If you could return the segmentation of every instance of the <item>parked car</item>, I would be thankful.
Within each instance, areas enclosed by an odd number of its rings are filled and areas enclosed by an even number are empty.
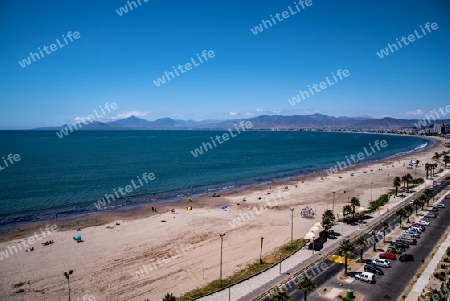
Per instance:
[[[397,238],[397,241],[404,241],[410,244],[411,245],[416,245],[417,243],[417,239],[412,237],[408,235],[402,235]]]
[[[388,246],[387,251],[387,252],[391,252],[397,254],[401,254],[402,252],[402,250],[401,249],[394,246]]]
[[[373,262],[376,266],[388,268],[391,267],[391,263],[386,259],[374,259]]]
[[[374,265],[370,264],[366,264],[365,266],[364,264],[364,270],[365,272],[369,272],[378,275],[384,275],[384,272],[378,267]]]
[[[379,253],[379,258],[383,259],[387,259],[396,260],[396,255],[394,253],[390,252]]]
[[[375,278],[375,274],[368,272],[364,272],[360,274],[355,274],[355,279],[356,279],[370,283],[374,283],[376,282]]]
[[[426,218],[435,218],[438,216],[436,214],[432,212],[429,212],[423,216]]]
[[[409,231],[411,230],[407,230],[403,232],[402,235],[408,235],[412,237],[418,239],[416,238],[420,238],[420,234],[416,233],[418,232]]]
[[[399,261],[403,262],[410,261],[414,261],[414,256],[411,254],[404,254],[400,256],[399,257]]]
[[[450,194],[447,194],[445,197],[445,199],[450,199]]]
[[[411,226],[407,229],[413,231],[419,234],[423,233],[421,232],[423,231],[419,228],[415,226]]]
[[[433,206],[431,211],[428,211],[434,213],[436,214],[439,210],[439,208]]]
[[[445,205],[443,203],[439,203],[437,204],[436,204],[432,207],[441,208],[445,208]]]
[[[418,224],[426,226],[430,224],[430,223],[424,220],[422,220],[418,222]]]
[[[394,241],[393,244],[397,246],[400,246],[400,248],[405,249],[409,248],[409,244],[408,242],[400,241]]]
[[[402,245],[398,244],[394,242],[392,242],[387,246],[393,246],[402,250],[403,251],[405,251],[406,248]]]
[[[410,226],[414,226],[420,228],[422,232],[426,230],[426,227],[425,226],[418,223],[414,223]]]

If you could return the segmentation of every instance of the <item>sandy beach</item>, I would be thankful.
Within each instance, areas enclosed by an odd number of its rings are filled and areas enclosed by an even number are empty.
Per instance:
[[[220,233],[225,233],[223,244],[223,274],[225,279],[235,271],[259,258],[260,238],[264,237],[263,253],[268,253],[277,247],[290,241],[291,206],[294,208],[294,239],[303,237],[314,223],[320,221],[323,211],[332,209],[333,191],[335,200],[334,211],[342,217],[342,208],[354,195],[360,199],[362,207],[367,208],[371,198],[375,199],[392,188],[393,178],[410,173],[414,177],[425,177],[424,163],[432,163],[433,154],[447,149],[442,139],[436,139],[436,144],[426,150],[389,160],[394,162],[393,166],[385,167],[384,161],[350,168],[323,178],[324,172],[285,182],[254,186],[247,189],[222,193],[218,198],[211,194],[195,199],[190,204],[186,198],[176,203],[156,205],[158,212],[153,212],[150,205],[127,211],[100,213],[68,221],[31,224],[2,232],[0,252],[8,250],[8,257],[0,260],[0,300],[62,300],[67,297],[67,279],[63,276],[64,271],[73,270],[70,280],[72,300],[101,300],[136,301],[161,300],[166,293],[170,292],[177,296],[219,278],[220,248]],[[27,253],[21,242],[36,234],[40,234],[47,224],[47,229],[58,229],[44,238],[27,244],[35,250]],[[316,213],[314,219],[305,219],[300,216],[300,210],[306,206],[312,207]],[[421,160],[418,168],[408,169],[403,165],[411,160]],[[78,243],[72,238],[81,232],[84,242]],[[52,239],[53,243],[45,247],[40,243]],[[187,211],[185,206],[192,206],[193,210]]]

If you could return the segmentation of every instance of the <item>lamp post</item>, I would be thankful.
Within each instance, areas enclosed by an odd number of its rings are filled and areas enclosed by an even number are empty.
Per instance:
[[[220,287],[222,287],[222,257],[223,251],[222,253],[223,247],[223,238],[225,235],[225,233],[219,233],[219,235],[221,239],[221,243],[220,260]]]
[[[371,203],[372,201],[372,186],[373,182],[371,182]]]
[[[263,243],[264,237],[261,237],[261,242],[260,257],[260,264],[263,264],[262,257],[262,253]]]
[[[73,270],[69,270],[68,272],[64,272],[64,276],[67,278],[68,282],[68,286],[69,300],[70,301],[70,279],[69,279],[71,274],[73,273]]]
[[[290,208],[292,214],[291,215],[291,250],[293,247],[293,214],[294,208]]]
[[[312,255],[314,255],[315,247],[315,236],[312,237],[313,242]]]
[[[228,281],[229,283],[229,301],[231,301],[231,280],[229,277]]]
[[[281,262],[282,257],[282,253],[279,253],[280,260],[279,263],[279,274],[281,274],[281,264],[282,260]]]
[[[389,174],[387,174],[388,181],[387,185],[387,189],[389,193]]]
[[[335,191],[333,191],[333,198],[332,209],[334,215],[334,207],[335,195]]]

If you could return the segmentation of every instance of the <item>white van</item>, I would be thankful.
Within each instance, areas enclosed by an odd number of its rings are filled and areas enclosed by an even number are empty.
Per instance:
[[[370,283],[375,283],[375,275],[373,273],[367,272],[363,272],[360,274],[355,275],[355,279],[360,279],[358,280],[364,281]]]

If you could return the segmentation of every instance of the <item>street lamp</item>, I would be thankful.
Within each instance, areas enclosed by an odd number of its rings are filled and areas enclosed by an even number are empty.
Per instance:
[[[312,236],[313,244],[312,253],[314,256],[315,246],[315,236]]]
[[[387,174],[388,181],[387,185],[387,189],[389,193],[389,174]]]
[[[229,301],[231,301],[231,278],[228,279],[229,285]]]
[[[68,272],[64,272],[64,276],[67,278],[68,282],[69,297],[69,301],[70,301],[70,282],[69,278],[70,276],[73,272],[73,270],[69,270]]]
[[[371,182],[371,203],[372,201],[372,186],[373,182]]]
[[[279,253],[280,260],[279,263],[279,274],[281,274],[281,264],[282,260],[281,262],[282,257],[282,253]]]
[[[293,247],[293,214],[294,208],[290,208],[292,214],[291,215],[291,250]]]
[[[335,195],[335,191],[333,191],[333,198],[332,209],[334,215],[334,207]]]
[[[225,235],[225,233],[219,233],[219,235],[221,239],[221,243],[220,260],[220,287],[222,287],[222,258],[223,242],[223,238]]]
[[[263,264],[262,257],[262,253],[263,243],[264,237],[261,237],[261,242],[260,257],[260,264]]]

